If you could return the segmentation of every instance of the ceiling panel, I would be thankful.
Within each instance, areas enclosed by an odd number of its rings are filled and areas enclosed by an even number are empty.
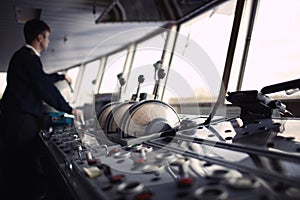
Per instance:
[[[45,21],[51,28],[50,44],[48,50],[42,53],[42,57],[44,68],[47,72],[55,71],[79,64],[85,60],[87,56],[90,58],[102,55],[110,50],[117,49],[134,40],[135,40],[143,35],[131,35],[126,38],[117,37],[108,44],[98,47],[94,54],[89,54],[92,49],[115,35],[124,31],[144,27],[157,27],[162,26],[163,22],[156,22],[108,23],[95,24],[95,20],[111,1],[109,0],[20,0],[2,0],[0,3],[0,25],[1,29],[0,46],[1,50],[0,59],[0,71],[6,71],[8,66],[9,60],[13,53],[24,44],[23,31],[23,24],[17,23],[15,12],[15,8],[37,8],[41,9],[41,19]]]

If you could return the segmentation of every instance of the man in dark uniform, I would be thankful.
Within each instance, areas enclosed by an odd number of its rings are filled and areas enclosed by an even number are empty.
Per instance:
[[[63,75],[55,74],[49,75],[44,72],[40,57],[40,53],[47,49],[49,43],[50,27],[44,22],[35,18],[25,23],[24,28],[24,33],[26,44],[14,53],[10,61],[7,73],[7,85],[0,104],[1,113],[0,118],[0,131],[1,181],[1,198],[6,196],[9,199],[17,199],[17,197],[24,199],[35,199],[38,175],[38,153],[36,144],[38,133],[41,128],[43,113],[43,101],[60,111],[72,114],[77,118],[82,117],[82,111],[72,108],[65,100],[58,90],[54,85],[56,81],[70,78]]]

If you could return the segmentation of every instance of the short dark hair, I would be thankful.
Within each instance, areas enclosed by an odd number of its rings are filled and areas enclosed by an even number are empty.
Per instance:
[[[46,31],[49,31],[50,33],[50,28],[44,21],[37,19],[34,19],[30,20],[25,23],[23,31],[24,31],[24,35],[26,43],[29,44],[40,34],[42,34]]]

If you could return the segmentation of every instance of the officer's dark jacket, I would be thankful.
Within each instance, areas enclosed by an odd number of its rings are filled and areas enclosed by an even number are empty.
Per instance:
[[[40,58],[30,48],[24,46],[15,52],[10,61],[9,66],[7,73],[7,85],[2,98],[0,106],[2,110],[12,111],[31,114],[37,117],[43,117],[43,101],[53,107],[57,110],[71,114],[72,108],[65,100],[59,91],[54,85],[54,81],[55,82],[64,78],[62,75],[55,74],[49,75],[44,72]]]

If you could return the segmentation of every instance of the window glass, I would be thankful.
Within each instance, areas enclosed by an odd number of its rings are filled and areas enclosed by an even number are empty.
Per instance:
[[[233,20],[234,15],[235,1],[231,1],[221,4],[220,6],[201,15],[181,25],[177,39],[174,53],[171,64],[167,82],[167,86],[163,100],[171,104],[182,103],[197,103],[212,102],[216,101],[219,91],[221,83],[221,79],[224,68]]]
[[[126,50],[110,55],[107,59],[102,81],[100,86],[99,93],[107,93],[118,92],[119,88],[118,79],[117,75],[123,72],[123,70],[127,54],[127,50]]]
[[[300,28],[298,24],[300,19],[300,0],[289,0],[284,3],[279,0],[263,0],[260,1],[255,24],[253,32],[243,81],[242,86],[242,90],[260,90],[265,86],[287,81],[297,79],[299,79],[300,69],[299,64],[300,66]],[[282,92],[269,95],[278,98],[299,98],[299,92],[289,96]]]
[[[82,76],[76,100],[76,106],[82,106],[86,104],[92,104],[94,99],[94,92],[95,82],[98,70],[99,70],[100,62],[101,61],[97,60],[86,64],[84,67]]]
[[[144,82],[140,84],[140,88],[139,93],[145,93],[149,94],[151,100],[152,96],[155,83],[155,71],[154,64],[161,59],[167,35],[167,31],[163,29],[161,33],[145,41],[138,44],[136,48],[132,66],[128,78],[126,88],[124,95],[124,100],[131,99],[132,94],[136,94],[138,85],[138,77],[143,74],[144,78]]]
[[[232,92],[240,89],[238,85],[239,75],[241,68],[241,64],[243,60],[243,55],[246,43],[247,33],[249,25],[249,21],[251,14],[252,5],[253,1],[245,1],[244,4],[244,8],[240,25],[239,26],[239,30],[233,59],[229,80],[227,91]],[[227,101],[224,102],[228,103]]]

